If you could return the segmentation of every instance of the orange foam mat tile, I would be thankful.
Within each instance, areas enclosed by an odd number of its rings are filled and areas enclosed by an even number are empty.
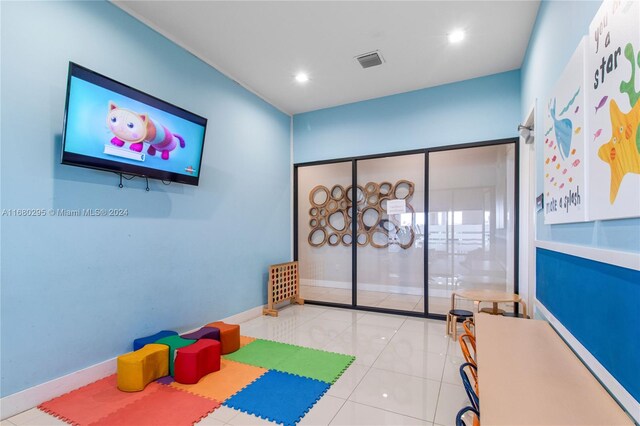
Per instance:
[[[204,377],[196,384],[182,384],[175,382],[171,383],[170,387],[186,391],[191,393],[218,401],[224,402],[224,401],[256,380],[269,370],[262,368],[240,363],[224,359],[221,359],[221,369]]]
[[[198,396],[166,386],[159,385],[159,389],[146,395],[134,402],[90,424],[97,426],[183,426],[193,425],[220,406],[218,401]]]
[[[143,398],[159,390],[163,386],[156,383],[150,383],[142,392],[124,392],[117,389],[117,376],[114,374],[38,405],[39,409],[72,424],[79,425],[85,425],[91,423]]]
[[[248,344],[256,340],[257,339],[252,337],[246,336],[240,336],[240,347],[246,346]]]

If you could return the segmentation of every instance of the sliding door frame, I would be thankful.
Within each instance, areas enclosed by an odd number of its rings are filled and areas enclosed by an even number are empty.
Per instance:
[[[429,225],[428,221],[429,205],[429,153],[490,146],[514,144],[514,243],[513,269],[514,273],[514,293],[519,294],[519,269],[518,265],[519,251],[519,183],[520,179],[519,150],[519,138],[510,138],[428,148],[325,160],[299,163],[294,163],[293,184],[293,237],[294,241],[293,250],[293,260],[298,261],[298,170],[305,167],[341,163],[351,162],[352,172],[352,187],[351,200],[356,201],[358,184],[357,179],[357,161],[419,154],[423,154],[425,158],[424,180],[425,184],[424,193],[424,224],[423,261],[424,269],[423,285],[424,289],[423,293],[424,307],[423,312],[407,311],[368,306],[357,305],[357,220],[352,220],[352,303],[348,304],[310,300],[304,300],[308,304],[334,307],[349,308],[357,310],[445,320],[446,315],[430,313],[428,309],[429,302],[428,285],[428,245]],[[357,218],[357,202],[352,202],[352,218]],[[518,313],[518,305],[516,304],[516,313]]]

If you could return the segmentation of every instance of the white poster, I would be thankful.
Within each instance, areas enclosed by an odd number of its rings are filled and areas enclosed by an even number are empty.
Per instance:
[[[544,161],[543,167],[544,179],[544,211],[545,224],[551,224],[586,221],[587,192],[585,186],[585,154],[587,130],[585,124],[585,54],[586,38],[583,38],[557,82],[546,104],[545,114]]]
[[[387,215],[403,214],[406,213],[406,203],[404,199],[399,199],[397,200],[387,200],[386,205],[387,211]]]
[[[588,155],[588,190],[589,216],[590,220],[636,217],[640,216],[640,134],[638,130],[640,123],[640,21],[640,1],[605,0],[589,27],[589,40],[587,54],[588,120],[590,132]]]

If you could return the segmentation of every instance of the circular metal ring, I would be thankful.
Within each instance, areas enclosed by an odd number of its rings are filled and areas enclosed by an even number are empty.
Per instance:
[[[412,196],[414,192],[414,183],[407,180],[399,180],[394,186],[392,192],[392,194],[393,198],[398,199],[402,199],[409,200]],[[398,188],[402,185],[407,185],[408,187],[408,195],[405,197],[401,198],[397,196],[397,192]]]
[[[379,224],[379,227],[383,229],[388,233],[393,230],[396,234],[399,230],[399,227],[394,223],[388,219],[382,219]]]
[[[347,200],[343,199],[342,198],[339,202],[339,208],[345,210],[343,209],[347,209],[349,206]]]
[[[375,194],[377,194],[379,191],[379,186],[377,183],[373,182],[367,182],[364,187],[366,194],[370,195]]]
[[[327,223],[330,228],[338,232],[340,232],[344,231],[348,229],[348,221],[349,223],[348,217],[346,213],[342,211],[335,211],[327,217]],[[343,226],[342,228],[338,228],[332,224],[331,219],[331,218],[338,214],[342,215],[343,221]]]
[[[318,220],[316,218],[313,218],[309,221],[309,225],[312,229],[318,226]]]
[[[328,214],[330,214],[338,210],[338,203],[336,200],[330,199],[326,205],[326,209]]]
[[[309,215],[313,217],[316,217],[318,214],[319,213],[318,208],[314,207],[311,207],[309,211]]]
[[[345,198],[345,189],[343,186],[339,185],[335,185],[331,188],[330,192],[330,196],[332,200],[339,201]]]
[[[392,189],[393,191],[393,186],[394,185],[389,182],[381,182],[378,186],[379,190],[379,194],[382,196],[386,196],[391,194]]]
[[[363,187],[359,185],[358,185],[356,190],[357,194],[357,205],[363,204],[365,201],[365,191]],[[352,185],[349,185],[345,190],[345,197],[348,202],[352,202]]]
[[[324,228],[326,226],[326,222],[325,218],[320,218],[319,221],[319,225]]]
[[[328,236],[326,230],[322,227],[319,227],[312,229],[313,230],[309,233],[308,240],[309,245],[316,248],[321,247],[327,242]],[[319,243],[314,243],[313,240],[313,236],[314,236],[316,232],[322,232],[323,236],[323,240]]]
[[[357,242],[358,246],[362,247],[366,246],[369,242],[369,234],[365,232],[359,232],[357,235]],[[364,239],[361,243],[361,237],[364,237]]]
[[[341,237],[341,244],[344,246],[351,246],[352,242],[352,237],[351,233],[343,233]]]
[[[321,217],[325,217],[327,214],[327,209],[325,208],[320,208],[319,210],[319,214]]]
[[[410,236],[409,241],[405,243],[400,243],[400,247],[405,250],[411,247],[412,246],[415,239],[415,234],[413,228],[409,227],[404,227],[404,228],[409,230]],[[400,240],[400,236],[403,232],[402,228],[398,234],[397,233],[399,242]]]
[[[364,208],[363,208],[361,212],[360,213],[359,222],[361,221],[363,229],[367,231],[368,231],[377,227],[380,222],[381,218],[382,220],[382,215],[380,211],[377,207],[373,206],[368,206]],[[377,216],[375,222],[376,223],[370,224],[365,223],[365,216],[366,212],[372,210],[376,212]]]
[[[311,205],[315,207],[322,207],[326,205],[330,198],[330,193],[329,189],[322,185],[318,185],[312,189],[309,194],[309,200]],[[320,203],[315,203],[315,198],[316,194],[319,190],[325,193],[325,198],[324,202]]]
[[[374,193],[367,196],[367,203],[369,206],[378,207],[379,200],[380,198],[378,193]]]
[[[357,227],[358,231],[363,231],[365,230],[364,227],[362,220],[362,211],[357,211],[357,220],[356,218],[357,223]],[[351,216],[351,210],[349,210],[348,216],[351,224],[352,220],[353,222],[353,218]]]
[[[387,231],[383,228],[375,228],[377,229],[373,229],[368,233],[369,237],[369,242],[372,247],[377,248],[387,248],[389,245],[389,236]],[[380,234],[384,235],[385,239],[385,243],[383,244],[379,244],[375,242],[375,236],[376,234]]]
[[[331,233],[327,238],[327,242],[329,246],[337,246],[340,242],[341,239],[339,235],[335,233]]]
[[[381,196],[378,200],[378,207],[381,212],[386,213],[387,209],[386,204],[386,202],[390,199],[389,196]]]

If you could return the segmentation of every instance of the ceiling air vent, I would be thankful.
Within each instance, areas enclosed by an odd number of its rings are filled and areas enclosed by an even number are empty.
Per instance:
[[[383,59],[381,55],[380,55],[378,51],[371,52],[356,56],[355,58],[364,69],[380,65],[383,63]]]

